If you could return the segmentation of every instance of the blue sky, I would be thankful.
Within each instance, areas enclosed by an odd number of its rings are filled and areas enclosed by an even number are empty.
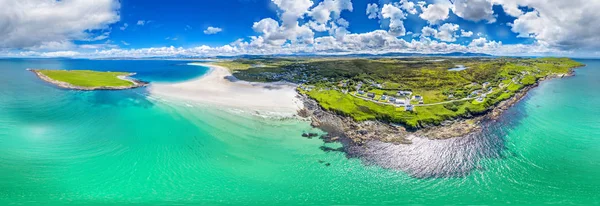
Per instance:
[[[559,0],[365,0],[204,0],[200,1],[182,0],[161,1],[157,0],[98,0],[94,1],[78,0],[24,0],[20,1],[4,1],[0,3],[0,35],[5,37],[0,40],[0,56],[130,56],[135,57],[158,56],[207,56],[216,55],[300,53],[367,53],[400,52],[438,53],[451,52],[480,52],[501,55],[524,55],[597,56],[600,37],[595,34],[600,28],[597,24],[590,24],[591,20],[600,18],[596,11],[600,8],[600,3],[580,0],[565,1]]]
[[[174,0],[167,4],[159,0],[123,0],[121,4],[121,19],[119,23],[113,24],[110,39],[116,42],[124,41],[131,45],[120,45],[124,48],[138,48],[168,46],[183,47],[191,47],[203,45],[214,46],[224,45],[241,38],[257,35],[252,29],[253,23],[265,18],[277,18],[277,6],[269,0],[238,0],[204,1]],[[448,21],[456,23],[463,29],[477,33],[481,33],[493,40],[497,40],[506,43],[526,43],[532,40],[525,38],[517,38],[517,34],[513,33],[506,24],[513,21],[514,17],[507,16],[500,6],[494,6],[498,16],[498,22],[491,24],[483,24],[464,20],[452,13]],[[351,33],[362,33],[382,28],[377,19],[367,19],[366,9],[367,4],[381,2],[377,0],[353,0],[353,12],[346,11],[342,13],[342,17],[352,23],[348,29]],[[422,27],[427,25],[426,21],[416,16],[411,16],[405,26],[409,32],[419,33]],[[202,32],[209,26],[223,28],[223,32],[216,34],[209,35]],[[468,44],[474,37],[460,39],[459,43]],[[139,20],[149,22],[143,25],[136,25]],[[125,23],[129,26],[124,30],[119,30]],[[81,45],[89,42],[80,42]]]

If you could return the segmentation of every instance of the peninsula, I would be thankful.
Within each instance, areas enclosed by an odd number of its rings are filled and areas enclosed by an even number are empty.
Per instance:
[[[62,88],[77,90],[119,90],[135,88],[147,85],[147,83],[129,77],[136,74],[135,73],[119,72],[103,72],[87,70],[57,70],[35,69],[27,69],[33,72],[41,79]]]
[[[346,137],[358,145],[370,140],[397,143],[410,143],[410,135],[435,139],[444,139],[468,135],[481,130],[482,123],[497,118],[502,112],[522,98],[529,90],[545,79],[573,75],[572,69],[584,65],[567,58],[499,58],[479,57],[463,58],[441,57],[379,58],[267,58],[253,58],[216,62],[214,64],[229,68],[237,79],[253,82],[291,82],[298,85],[297,91],[305,103],[305,107],[300,111],[300,115],[311,119],[313,126],[321,128],[330,134],[323,139],[334,140]]]

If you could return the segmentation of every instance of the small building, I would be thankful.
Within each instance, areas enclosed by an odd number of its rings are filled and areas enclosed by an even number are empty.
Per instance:
[[[382,100],[386,100],[387,98],[387,96],[386,95],[382,95],[380,99]]]
[[[488,82],[486,82],[482,84],[483,88],[485,88],[491,84]]]
[[[405,106],[405,111],[414,111],[414,106],[409,104]]]
[[[419,101],[423,101],[423,97],[419,95],[415,95],[414,98],[415,100]]]
[[[448,97],[448,99],[453,99],[454,97],[454,95],[453,94],[449,94]]]
[[[471,91],[471,95],[477,95],[483,92],[481,91],[483,90],[476,90],[472,92]]]
[[[484,98],[480,96],[480,97],[477,98],[476,101],[481,102],[485,101],[484,100]]]
[[[424,101],[423,100],[419,100],[419,104],[424,104]]]
[[[370,93],[367,94],[367,97],[372,98],[376,97],[375,96],[375,94],[370,92]]]
[[[399,96],[408,96],[412,95],[412,92],[410,91],[401,91],[403,90],[397,92],[398,97]]]
[[[365,92],[361,90],[360,91],[359,89],[358,94],[363,95],[365,94]]]
[[[407,101],[403,99],[399,98],[395,100],[394,103],[399,105],[403,105],[406,104]]]
[[[394,103],[395,103],[395,102],[397,99],[393,97],[389,97],[389,102]]]

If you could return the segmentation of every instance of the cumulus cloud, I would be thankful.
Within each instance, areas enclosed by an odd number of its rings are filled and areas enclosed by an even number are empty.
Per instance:
[[[439,27],[439,30],[435,35],[436,38],[447,42],[452,42],[456,41],[456,31],[458,31],[459,27],[457,24],[447,23],[446,23]]]
[[[458,16],[464,19],[473,21],[477,22],[485,20],[489,23],[492,23],[496,21],[492,7],[493,7],[493,3],[488,0],[455,0],[453,7],[453,12]]]
[[[433,37],[442,41],[448,42],[452,42],[456,41],[458,37],[460,37],[461,36],[456,33],[459,29],[459,25],[450,23],[446,23],[440,26],[439,26],[438,30],[428,26],[423,27],[421,31],[422,35],[420,36],[425,37]],[[461,31],[464,32],[464,30]]]
[[[367,5],[366,14],[367,14],[369,19],[374,19],[378,18],[379,14],[379,7],[376,3],[372,3]]]
[[[0,0],[0,48],[23,49],[48,49],[73,46],[72,41],[76,40],[85,41],[89,41],[107,37],[109,25],[117,22],[120,19],[118,11],[120,5],[117,0],[97,0],[93,1],[83,0],[53,1],[55,0],[21,0],[17,1],[5,0]],[[104,32],[98,32],[96,31],[108,30]]]
[[[461,32],[460,36],[463,37],[471,37],[473,36],[473,32],[471,31],[466,31],[461,29]]]
[[[396,36],[404,36],[406,32],[403,21],[406,17],[404,13],[401,9],[397,7],[392,4],[386,4],[382,7],[381,14],[382,18],[385,19],[389,19],[389,31],[390,33],[395,35]]]
[[[469,45],[469,46],[476,47],[480,47],[484,46],[487,42],[487,39],[483,37],[479,37],[481,38],[473,39]]]
[[[216,34],[222,31],[222,28],[209,26],[208,28],[203,31],[205,35],[206,34],[210,35],[212,34]]]
[[[564,1],[558,0],[456,0],[452,3],[442,0],[429,4],[423,1],[417,2],[409,0],[379,1],[380,5],[373,3],[367,5],[366,14],[368,19],[378,19],[382,29],[361,33],[351,33],[349,29],[351,23],[341,17],[344,11],[353,11],[352,0],[271,0],[277,8],[277,17],[261,19],[250,26],[256,34],[235,41],[227,45],[214,47],[206,46],[188,48],[178,47],[160,47],[136,49],[122,49],[111,42],[95,43],[110,36],[110,26],[119,20],[119,2],[115,0],[88,1],[84,0],[30,0],[16,1],[0,0],[0,56],[29,56],[52,57],[58,56],[99,57],[205,56],[253,54],[333,53],[337,54],[357,53],[409,52],[432,53],[457,52],[479,52],[503,55],[552,53],[557,54],[574,50],[600,48],[600,24],[593,24],[595,19],[600,19],[600,2],[579,0]],[[499,42],[460,28],[457,24],[445,21],[449,19],[451,10],[457,17],[474,22],[489,23],[497,21],[492,9],[492,5],[500,5],[508,15],[515,17],[515,21],[507,24],[520,38],[534,38],[533,43],[505,45]],[[417,15],[429,23],[416,34],[405,30],[405,22],[410,15]],[[475,37],[470,43],[452,43],[462,37]],[[209,35],[223,31],[216,27],[208,27],[204,32]],[[147,25],[149,21],[140,20],[133,25]],[[115,27],[124,30],[130,25],[124,23]],[[86,44],[76,46],[75,41],[92,41]],[[414,39],[397,37],[411,34]],[[130,45],[122,40],[119,45]],[[527,7],[529,11],[522,11],[521,7]]]
[[[325,0],[321,2],[309,12],[309,16],[313,18],[318,23],[324,24],[333,19],[337,19],[340,17],[340,13],[345,10],[349,11],[353,11],[352,1],[348,0]]]
[[[502,5],[505,10],[515,10],[519,6],[529,7],[533,10],[526,13],[513,12],[508,13],[518,18],[511,24],[512,31],[516,33],[521,37],[533,38],[544,44],[566,50],[571,50],[575,49],[582,50],[596,50],[600,45],[600,24],[595,23],[600,17],[600,1],[574,0],[569,1],[557,0],[536,1],[534,0],[496,0],[495,3]]]
[[[401,7],[403,10],[413,15],[418,13],[415,3],[407,0],[401,0],[397,5]]]
[[[430,4],[426,6],[423,4],[421,4],[422,10],[423,12],[418,16],[421,18],[425,20],[430,24],[437,24],[449,18],[449,13],[451,5],[448,3],[438,3],[434,4]]]

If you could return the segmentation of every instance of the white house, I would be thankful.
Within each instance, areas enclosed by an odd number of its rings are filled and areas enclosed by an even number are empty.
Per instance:
[[[402,105],[406,104],[406,100],[399,98],[397,99],[396,99],[394,103],[397,104]]]

